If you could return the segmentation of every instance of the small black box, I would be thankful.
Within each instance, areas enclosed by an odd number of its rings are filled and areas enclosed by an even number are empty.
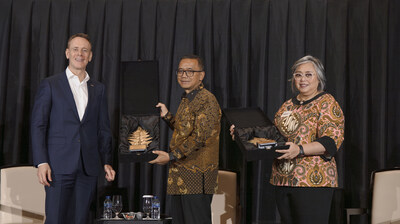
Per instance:
[[[289,147],[285,145],[285,139],[266,115],[258,108],[237,108],[233,109],[224,109],[223,113],[227,121],[231,125],[235,125],[235,141],[238,145],[243,155],[246,159],[248,161],[260,160],[273,157],[273,158],[280,157],[280,153],[275,152],[276,149],[286,149]],[[248,142],[256,137],[269,139],[275,141],[272,143],[267,143],[268,147],[264,147]]]

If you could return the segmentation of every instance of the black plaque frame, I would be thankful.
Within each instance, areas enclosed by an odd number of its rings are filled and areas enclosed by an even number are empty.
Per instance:
[[[155,105],[159,102],[158,61],[130,61],[121,63],[120,96],[121,117],[119,139],[119,162],[146,162],[152,160],[157,156],[150,151],[159,149],[159,138],[160,134],[159,127],[159,112]],[[152,142],[145,151],[135,151],[131,152],[127,149],[129,145],[127,138],[130,132],[134,131],[138,125],[148,132],[152,138]]]

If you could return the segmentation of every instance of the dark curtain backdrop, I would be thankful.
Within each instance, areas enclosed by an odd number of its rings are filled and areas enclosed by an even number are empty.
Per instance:
[[[313,55],[321,59],[326,66],[327,91],[334,95],[344,110],[346,119],[346,133],[344,146],[338,156],[340,184],[345,190],[345,207],[368,207],[369,177],[372,170],[397,166],[400,162],[400,118],[399,89],[400,73],[398,67],[400,55],[400,1],[396,0],[0,0],[0,165],[31,163],[29,132],[30,114],[35,92],[41,79],[66,69],[65,49],[68,36],[78,32],[87,32],[92,38],[94,57],[88,68],[89,76],[106,84],[108,91],[109,110],[116,150],[120,118],[119,103],[120,61],[157,60],[159,65],[159,79],[160,99],[175,113],[182,91],[178,85],[174,73],[180,56],[187,54],[200,54],[205,60],[206,70],[205,86],[215,94],[222,108],[235,107],[259,107],[272,119],[281,104],[292,95],[288,81],[291,76],[290,68],[295,60],[307,54]],[[99,180],[99,195],[108,187],[130,186],[129,190],[138,195],[150,193],[161,196],[164,204],[167,171],[165,167],[144,164],[118,165],[117,152],[115,149],[115,166],[119,171],[119,183],[109,184]],[[276,216],[264,212],[265,206],[257,206],[253,221],[258,224],[275,222]],[[167,148],[169,133],[162,123],[161,147]],[[138,196],[130,199],[130,209],[139,210],[139,202]],[[262,162],[253,166],[254,170],[268,170]],[[258,177],[264,179],[258,187],[262,188],[269,183],[264,174]]]

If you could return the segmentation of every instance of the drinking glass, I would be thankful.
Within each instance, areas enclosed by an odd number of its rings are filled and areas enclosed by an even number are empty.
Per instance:
[[[150,215],[152,208],[152,200],[153,196],[151,195],[144,195],[143,198],[143,211],[146,215],[146,219],[151,219],[150,216]]]
[[[123,207],[122,202],[122,196],[120,195],[113,195],[112,202],[112,209],[116,216],[115,215],[115,219],[119,219],[118,215],[121,211]]]

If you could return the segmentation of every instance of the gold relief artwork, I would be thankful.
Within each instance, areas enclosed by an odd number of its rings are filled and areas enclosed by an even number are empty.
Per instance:
[[[129,149],[130,151],[141,150],[145,150],[150,143],[151,143],[151,139],[152,139],[148,132],[143,129],[140,127],[138,127],[136,131],[135,131],[129,135],[128,140],[130,144]]]
[[[274,140],[269,139],[265,138],[261,138],[255,137],[254,138],[248,141],[248,142],[253,144],[257,146],[259,144],[272,143],[276,143],[276,141]]]

